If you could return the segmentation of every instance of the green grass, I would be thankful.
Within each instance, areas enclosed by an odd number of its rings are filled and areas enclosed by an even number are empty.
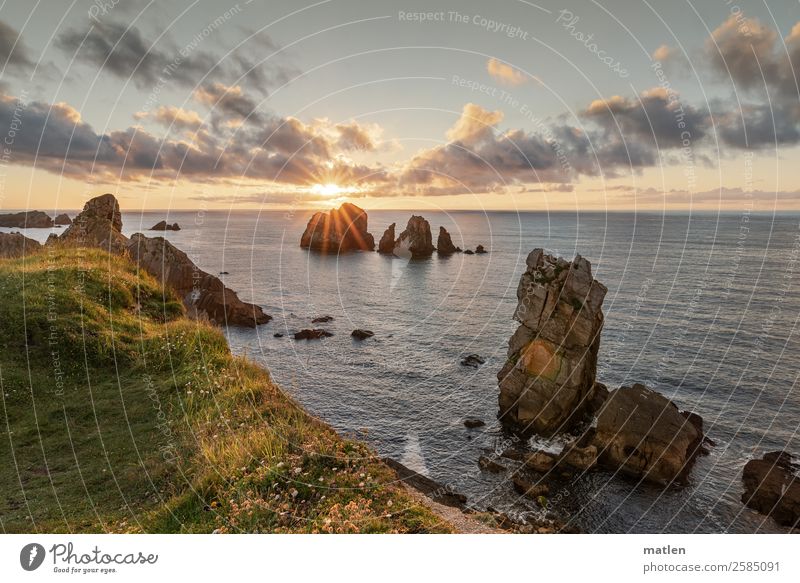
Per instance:
[[[41,253],[17,260],[0,261],[0,532],[241,532],[449,532],[452,528],[393,485],[395,475],[363,444],[342,439],[322,422],[308,415],[271,382],[266,371],[230,354],[223,334],[212,326],[185,318],[181,303],[148,275],[139,273],[129,261],[93,249],[48,247]]]

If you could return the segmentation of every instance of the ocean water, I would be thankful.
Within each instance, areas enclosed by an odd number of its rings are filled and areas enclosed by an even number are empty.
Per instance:
[[[740,501],[742,466],[755,455],[783,448],[800,454],[800,402],[797,323],[800,312],[800,215],[591,213],[425,212],[436,237],[440,224],[448,228],[456,244],[468,249],[482,243],[490,254],[409,261],[365,252],[325,257],[298,247],[308,213],[202,212],[123,213],[125,234],[142,231],[162,218],[180,223],[184,230],[164,234],[205,270],[221,276],[243,299],[262,305],[275,320],[254,330],[232,328],[226,332],[233,350],[261,363],[301,405],[343,433],[368,441],[376,450],[462,492],[476,508],[491,507],[518,515],[541,511],[513,491],[508,474],[481,473],[477,457],[502,450],[515,440],[497,423],[497,373],[504,361],[508,339],[518,325],[512,320],[518,283],[528,252],[537,246],[569,259],[578,253],[591,260],[594,276],[609,288],[597,377],[610,388],[641,381],[704,417],[706,433],[717,445],[694,465],[689,486],[664,490],[605,472],[590,472],[550,491],[551,511],[583,532],[784,532],[775,522],[745,508]],[[398,234],[412,213],[406,211],[370,211],[369,226],[377,241],[390,222],[398,222]],[[323,314],[335,319],[323,326],[335,335],[323,341],[294,341],[290,335]],[[478,370],[460,365],[461,357],[477,352],[487,362]],[[359,343],[349,336],[354,327],[374,330],[375,337]],[[529,446],[557,450],[562,441],[534,438]],[[465,417],[483,418],[487,426],[469,431],[462,425]]]

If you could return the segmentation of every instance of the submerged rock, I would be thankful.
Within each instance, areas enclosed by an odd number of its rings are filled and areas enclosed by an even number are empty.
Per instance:
[[[466,255],[474,255],[475,253],[475,252],[469,249],[466,249],[466,250],[462,252]]]
[[[333,336],[333,334],[323,329],[304,329],[294,334],[294,340],[307,340],[320,339]]]
[[[364,340],[374,336],[374,332],[368,330],[360,329],[356,329],[351,332],[351,336],[359,340]]]
[[[506,467],[489,458],[485,456],[480,456],[478,460],[478,464],[481,469],[488,472],[493,473],[501,473],[506,471]]]
[[[311,320],[312,323],[326,323],[331,321],[335,318],[329,315],[326,315],[322,316],[316,317]]]
[[[163,220],[152,226],[150,230],[157,231],[178,231],[182,229],[177,222],[170,224]]]
[[[485,422],[483,420],[476,418],[468,418],[464,420],[464,426],[468,428],[476,428],[480,427],[485,426]]]
[[[530,498],[537,499],[541,496],[546,496],[549,492],[549,487],[547,484],[539,483],[533,483],[518,475],[513,476],[513,485],[515,490],[520,494]]]
[[[570,429],[586,412],[588,398],[595,384],[597,356],[603,322],[602,304],[607,288],[592,277],[590,262],[578,255],[572,262],[544,254],[543,249],[534,249],[527,258],[527,269],[521,278],[517,293],[518,303],[514,316],[520,325],[509,341],[508,360],[498,375],[500,392],[499,405],[502,420],[526,432],[549,434]]]
[[[430,257],[435,249],[432,243],[432,236],[430,226],[427,220],[420,216],[412,216],[409,220],[406,228],[400,235],[396,241],[394,247],[394,255],[402,255],[402,250],[406,250],[410,253],[412,258],[421,258]]]
[[[485,364],[485,360],[477,354],[470,354],[461,360],[461,365],[475,368],[479,368],[481,365]]]
[[[96,247],[115,254],[125,254],[130,240],[121,233],[122,225],[121,213],[117,199],[111,194],[105,194],[100,196],[93,198],[86,203],[82,212],[78,214],[72,223],[57,239],[58,243],[65,245]]]
[[[598,414],[596,430],[592,442],[600,452],[600,462],[605,466],[648,481],[663,485],[682,480],[688,471],[695,456],[699,453],[703,438],[702,434],[688,416],[679,412],[678,407],[669,399],[641,384],[635,384],[631,387],[624,387],[611,391],[607,400]]]
[[[437,241],[437,253],[441,255],[451,255],[461,250],[453,244],[451,237],[447,230],[441,225]]]
[[[751,460],[744,466],[742,480],[744,491],[741,498],[743,503],[750,508],[771,517],[780,524],[800,529],[800,475],[798,475],[798,468],[789,452],[772,452],[764,455],[761,460]]]
[[[72,221],[68,215],[64,213],[57,215],[54,221],[54,225],[61,226],[66,226],[71,225]]]
[[[394,251],[396,223],[392,223],[385,231],[380,240],[378,247],[378,253],[392,255]]]
[[[150,237],[137,233],[131,237],[127,250],[133,261],[168,287],[172,288],[185,305],[189,316],[198,319],[207,320],[218,325],[232,325],[252,327],[267,322],[272,318],[263,312],[261,307],[240,300],[234,291],[224,285],[220,279],[198,268],[184,252],[162,237]]]
[[[50,216],[43,212],[38,211],[27,211],[15,213],[0,214],[0,227],[13,228],[50,228],[54,226],[54,223]]]
[[[17,258],[29,255],[40,250],[42,245],[37,241],[24,236],[20,233],[0,233],[0,258]]]
[[[333,209],[328,212],[317,212],[311,217],[301,238],[300,247],[306,248],[324,253],[339,253],[360,250],[373,251],[375,246],[374,238],[368,231],[368,220],[367,213],[362,209],[350,203],[344,203],[337,209]]]

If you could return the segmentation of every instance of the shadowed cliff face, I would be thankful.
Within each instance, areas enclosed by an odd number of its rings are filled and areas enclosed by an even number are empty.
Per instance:
[[[328,212],[317,212],[310,219],[302,236],[300,246],[306,248],[324,253],[337,253],[361,250],[368,251],[373,251],[375,246],[374,237],[368,231],[368,220],[367,213],[362,209],[350,203],[345,203],[338,209],[333,209]]]

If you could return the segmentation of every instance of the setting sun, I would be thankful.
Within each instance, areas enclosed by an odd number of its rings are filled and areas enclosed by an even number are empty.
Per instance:
[[[325,184],[315,184],[311,189],[312,193],[328,196],[335,196],[343,193],[346,190],[334,183],[327,183]]]

